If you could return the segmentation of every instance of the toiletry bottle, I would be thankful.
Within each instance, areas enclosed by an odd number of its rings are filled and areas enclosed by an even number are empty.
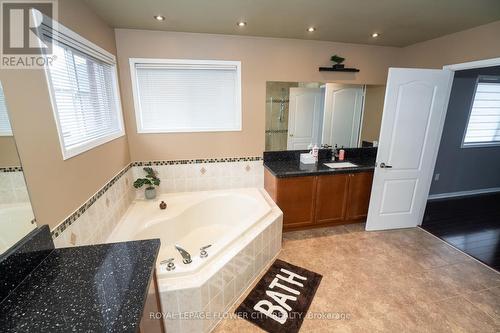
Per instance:
[[[339,161],[343,161],[345,157],[345,150],[343,149],[343,145],[341,150],[340,148],[339,155]]]
[[[317,145],[315,144],[313,148],[312,149],[312,153],[313,157],[317,163],[318,159],[319,149]]]

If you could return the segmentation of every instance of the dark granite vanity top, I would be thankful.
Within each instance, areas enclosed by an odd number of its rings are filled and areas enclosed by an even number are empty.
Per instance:
[[[0,304],[0,331],[5,332],[138,332],[148,291],[160,245],[160,240],[148,240],[68,248],[54,249],[24,280],[20,279],[19,284]]]
[[[358,166],[351,168],[342,168],[336,169],[327,167],[324,163],[332,163],[331,156],[331,150],[321,149],[319,155],[319,161],[315,164],[300,164],[300,153],[308,152],[306,150],[302,151],[291,151],[269,152],[264,152],[264,167],[272,173],[276,177],[280,178],[332,174],[352,173],[375,170],[376,148],[352,148],[346,149],[346,158],[343,162],[350,162]]]

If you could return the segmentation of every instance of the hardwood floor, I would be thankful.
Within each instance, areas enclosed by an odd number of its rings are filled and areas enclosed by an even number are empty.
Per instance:
[[[500,193],[463,198],[455,198],[429,201],[427,205],[422,228],[439,237],[450,244],[472,256],[500,272]]]

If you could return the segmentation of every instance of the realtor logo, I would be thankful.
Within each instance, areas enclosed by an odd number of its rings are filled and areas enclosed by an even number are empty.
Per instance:
[[[1,50],[1,68],[31,68],[42,67],[53,60],[50,56],[52,55],[52,43],[42,37],[40,26],[45,16],[50,19],[54,19],[56,8],[56,2],[53,0],[36,1],[38,0],[26,1],[5,1],[0,1],[1,5]],[[51,29],[46,29],[44,33],[47,37],[51,38]]]

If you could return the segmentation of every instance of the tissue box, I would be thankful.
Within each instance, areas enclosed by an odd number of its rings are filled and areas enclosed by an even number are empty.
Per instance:
[[[316,162],[315,158],[309,153],[304,153],[300,154],[300,163],[307,164],[315,164]]]

